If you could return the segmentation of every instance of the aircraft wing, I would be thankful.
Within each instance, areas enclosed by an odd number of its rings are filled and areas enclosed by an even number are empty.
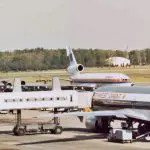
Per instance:
[[[74,116],[78,115],[76,116],[93,116],[98,117],[99,116],[108,117],[106,116],[110,117],[108,116],[112,117],[123,118],[127,118],[125,115],[120,113],[116,111],[94,111],[92,112],[80,112],[80,114],[77,113],[79,112],[73,112],[72,115]],[[67,116],[67,113],[66,114]]]
[[[97,116],[95,117],[102,116],[106,116],[104,117],[108,116],[109,118],[109,116],[121,118],[128,118],[126,116],[122,114],[117,112],[118,111],[95,111],[91,112],[71,112],[58,114],[44,115],[38,116],[41,117],[51,117],[49,116],[54,117],[58,117],[73,116],[79,116],[77,117],[82,116]]]
[[[114,110],[106,111],[101,111],[85,112],[71,112],[59,114],[55,114],[54,116],[56,117],[71,116],[88,116],[103,117],[114,117],[119,119],[120,118],[125,119],[129,118],[141,120],[146,121],[150,121],[150,118],[147,112],[144,109],[143,111],[131,109],[122,109],[118,110]],[[46,118],[46,115],[45,116]]]

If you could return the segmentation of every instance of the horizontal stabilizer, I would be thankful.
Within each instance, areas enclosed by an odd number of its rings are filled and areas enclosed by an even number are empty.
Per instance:
[[[19,78],[15,78],[14,81],[13,92],[22,92],[21,83],[21,79]]]

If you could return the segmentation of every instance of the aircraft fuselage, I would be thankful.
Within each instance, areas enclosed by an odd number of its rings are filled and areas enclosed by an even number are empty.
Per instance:
[[[123,74],[117,73],[82,73],[84,74],[79,74],[72,76],[71,75],[72,84],[75,85],[95,87],[97,88],[97,87],[113,85],[114,86],[132,86],[133,84],[132,82],[131,84],[129,77]]]

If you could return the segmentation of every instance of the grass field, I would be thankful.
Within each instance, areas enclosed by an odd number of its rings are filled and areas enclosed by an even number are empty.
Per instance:
[[[137,67],[125,68],[105,68],[107,67],[103,68],[86,68],[84,72],[90,72],[105,73],[103,72],[112,73],[123,73],[129,76],[130,77],[132,82],[137,83],[143,82],[146,83],[150,83],[150,66],[135,66]],[[37,80],[43,80],[41,79],[47,80],[51,79],[54,76],[58,76],[62,79],[69,79],[69,76],[65,69],[64,71],[63,69],[61,70],[54,70],[42,71],[38,71],[20,72],[0,72],[0,78],[7,78],[11,79],[17,77],[21,78],[28,82],[35,82]]]

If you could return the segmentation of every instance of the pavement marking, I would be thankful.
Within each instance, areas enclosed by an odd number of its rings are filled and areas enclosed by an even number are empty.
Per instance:
[[[2,144],[13,145],[17,145],[19,143],[17,142],[0,142]]]
[[[31,148],[42,149],[44,148],[39,146],[33,145],[23,145],[20,147],[26,147]]]

